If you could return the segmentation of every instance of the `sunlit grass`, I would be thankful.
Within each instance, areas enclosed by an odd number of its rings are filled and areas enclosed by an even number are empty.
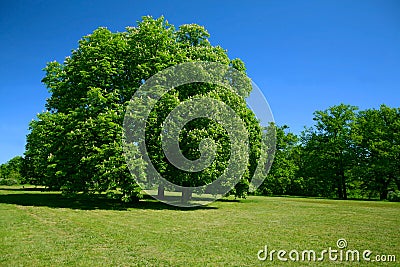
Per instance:
[[[103,198],[92,198],[78,197],[74,199],[64,198],[57,192],[32,191],[18,187],[1,187],[0,192],[0,266],[57,266],[61,265],[84,266],[270,266],[322,266],[339,264],[327,260],[323,262],[282,262],[275,259],[272,263],[268,260],[262,262],[257,259],[257,252],[266,245],[271,249],[289,251],[293,249],[301,250],[310,249],[320,251],[329,247],[336,248],[336,242],[340,237],[347,240],[349,249],[370,250],[375,254],[395,254],[398,262],[385,264],[393,267],[400,263],[400,203],[360,201],[348,201],[296,198],[253,197],[240,201],[217,201],[208,206],[196,209],[179,209],[155,201],[145,200],[137,204],[128,206]],[[355,263],[349,262],[348,266],[366,265],[366,262]],[[368,266],[385,266],[381,263],[369,263]]]

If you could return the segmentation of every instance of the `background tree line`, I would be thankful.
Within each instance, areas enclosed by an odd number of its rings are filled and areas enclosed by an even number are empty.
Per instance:
[[[322,111],[315,111],[313,119],[316,125],[303,131],[299,137],[287,131],[287,126],[277,127],[277,150],[274,162],[270,171],[258,193],[266,195],[287,195],[310,196],[345,199],[352,198],[374,198],[396,200],[400,200],[400,108],[393,108],[383,105],[378,109],[359,110],[356,106],[341,104]]]

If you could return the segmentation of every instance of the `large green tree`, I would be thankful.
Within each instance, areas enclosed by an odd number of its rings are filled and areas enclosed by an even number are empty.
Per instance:
[[[163,69],[183,62],[194,61],[208,61],[220,63],[245,73],[244,63],[238,59],[230,60],[225,50],[218,46],[212,46],[207,39],[210,35],[203,27],[194,24],[181,26],[177,29],[163,18],[144,17],[135,27],[128,27],[125,32],[113,33],[105,28],[100,28],[79,40],[79,47],[62,63],[50,61],[45,69],[46,75],[43,81],[51,95],[47,100],[45,112],[38,115],[38,119],[31,122],[26,148],[26,160],[29,166],[29,176],[32,182],[68,192],[110,192],[121,191],[123,199],[127,201],[140,195],[140,190],[133,176],[129,173],[122,150],[122,125],[126,107],[131,97],[146,80]],[[250,133],[250,158],[247,172],[234,192],[238,196],[244,196],[247,190],[246,184],[254,171],[260,152],[260,144],[261,132],[253,113],[246,108],[243,97],[251,91],[250,80],[242,96],[231,95],[216,86],[204,84],[187,85],[172,91],[162,99],[149,118],[146,137],[151,158],[159,168],[160,173],[169,177],[172,181],[185,186],[192,186],[201,183],[208,183],[216,173],[224,167],[224,160],[229,153],[220,146],[220,156],[212,168],[196,176],[176,175],[176,170],[169,168],[160,147],[160,127],[168,112],[184,100],[199,95],[209,95],[230,103],[243,118]],[[196,158],[199,152],[197,146],[201,138],[210,137],[225,142],[225,132],[215,123],[205,119],[199,119],[187,125],[181,133],[183,152],[188,158]],[[140,157],[133,162],[138,176],[145,176],[146,165]]]
[[[336,196],[341,199],[347,199],[349,180],[351,176],[350,173],[356,163],[356,154],[354,136],[354,127],[357,107],[343,104],[327,108],[329,109],[322,111],[316,111],[313,118],[316,123],[315,127],[313,127],[304,132],[302,138],[303,145],[302,174],[307,180],[309,194],[316,195],[314,194],[330,197]]]
[[[361,182],[360,187],[366,193],[368,197],[374,197],[378,195],[380,199],[386,199],[389,191],[400,190],[400,108],[391,108],[383,104],[379,109],[368,109],[359,113],[357,120],[356,128],[358,133],[357,145],[359,153],[359,164],[354,172]]]

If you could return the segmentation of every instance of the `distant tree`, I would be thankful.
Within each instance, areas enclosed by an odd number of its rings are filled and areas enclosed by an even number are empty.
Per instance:
[[[43,81],[48,88],[51,95],[46,104],[47,111],[38,115],[38,120],[31,121],[25,154],[32,183],[40,184],[69,193],[80,192],[112,192],[121,191],[123,200],[128,201],[139,197],[141,190],[128,170],[122,150],[122,126],[126,107],[131,97],[146,80],[163,69],[186,61],[209,61],[224,64],[244,73],[245,69],[243,62],[238,59],[230,60],[225,50],[218,46],[212,46],[208,41],[209,33],[199,25],[183,25],[177,30],[162,17],[157,19],[143,17],[136,27],[128,27],[125,32],[113,33],[105,28],[100,28],[79,40],[79,47],[62,63],[50,62],[45,69],[46,75]],[[191,178],[187,174],[177,175],[176,171],[167,166],[161,149],[159,136],[161,123],[170,110],[184,100],[197,94],[218,96],[221,100],[232,100],[232,106],[241,111],[250,133],[250,139],[254,141],[250,151],[251,157],[247,174],[242,181],[246,184],[256,165],[256,160],[259,156],[260,129],[253,113],[246,108],[244,99],[232,96],[214,86],[202,84],[195,84],[174,90],[164,97],[149,118],[146,138],[151,158],[161,173],[177,184],[191,186],[209,182],[224,165],[222,161],[227,154],[225,149],[221,149],[220,160],[208,171]],[[196,120],[183,130],[182,137],[189,138],[182,143],[185,156],[196,158],[199,150],[195,147],[201,138],[211,135],[211,138],[226,141],[223,137],[226,133],[217,125],[207,120]],[[139,157],[134,163],[140,177],[145,176],[146,163]],[[234,192],[238,196],[244,196],[248,188],[239,185]],[[252,89],[248,82],[247,93]],[[158,192],[163,193],[162,184]]]
[[[400,190],[400,108],[391,108],[383,104],[379,109],[368,109],[359,113],[356,126],[358,134],[357,142],[359,154],[359,164],[353,173],[360,179],[362,189],[371,197],[378,195],[380,199],[387,199],[389,191],[393,191]]]
[[[276,129],[276,151],[272,165],[265,180],[258,190],[262,195],[280,195],[284,194],[293,195],[302,195],[302,178],[297,177],[298,167],[298,140],[297,136],[290,132],[285,131],[290,128],[285,125],[280,127],[273,125]]]
[[[336,196],[341,199],[347,199],[348,187],[350,177],[350,173],[356,163],[356,155],[354,136],[355,112],[358,108],[353,106],[341,104],[336,106],[331,107],[324,111],[316,111],[314,114],[315,127],[309,129],[303,133],[302,141],[303,145],[302,154],[304,156],[301,171],[303,176],[307,181],[307,190],[309,194],[316,195],[314,194],[330,197]]]
[[[304,195],[309,196],[321,196],[331,198],[337,196],[337,190],[336,188],[337,184],[334,178],[334,169],[330,161],[322,151],[321,148],[326,143],[326,139],[313,131],[312,127],[302,132],[301,139],[301,145],[300,149],[301,153],[301,159],[299,162],[299,170],[298,175],[304,178],[305,187],[304,190]]]
[[[0,184],[9,185],[21,183],[25,183],[24,170],[24,158],[20,156],[16,156],[7,162],[3,164],[0,165]]]

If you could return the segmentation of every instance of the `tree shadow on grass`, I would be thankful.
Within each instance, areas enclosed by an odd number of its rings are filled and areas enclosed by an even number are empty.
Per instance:
[[[348,200],[355,201],[377,202],[381,202],[383,201],[376,197],[374,198],[352,198],[350,197],[346,199],[342,199],[335,197],[331,197],[313,196],[304,196],[286,195],[273,195],[267,197],[281,197],[295,199],[301,199],[320,200],[333,200],[344,201]]]
[[[30,186],[26,187],[27,188],[21,186],[21,187],[16,188],[4,186],[0,186],[0,190],[13,191],[18,191],[20,192],[25,191],[29,191],[39,192],[50,191],[43,187],[34,187]]]
[[[220,202],[224,202],[235,203],[239,203],[242,201],[239,199],[233,199],[225,198],[221,198],[215,201]]]
[[[89,196],[85,195],[77,195],[73,197],[66,197],[57,192],[52,193],[44,192],[32,193],[32,190],[28,193],[23,193],[24,189],[18,190],[22,193],[13,193],[19,189],[13,189],[11,194],[0,194],[0,203],[13,204],[24,206],[43,206],[53,208],[65,208],[85,210],[112,210],[125,211],[131,209],[171,210],[179,210],[184,211],[204,209],[216,209],[216,207],[204,206],[190,207],[188,208],[173,206],[152,199],[147,197],[139,201],[130,203],[124,203],[119,200],[107,198],[105,195],[98,195],[98,194]]]

